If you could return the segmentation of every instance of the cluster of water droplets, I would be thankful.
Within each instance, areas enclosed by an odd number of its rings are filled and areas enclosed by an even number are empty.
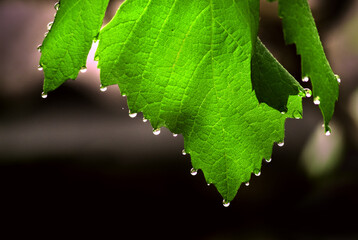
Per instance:
[[[47,32],[44,33],[44,37],[46,38],[53,25],[53,22],[52,21],[48,23],[47,26]],[[56,3],[55,3],[54,7],[56,11],[54,15],[55,18],[57,14],[57,10],[58,11],[60,7],[60,3],[58,2]]]
[[[46,38],[49,32],[52,28],[53,27],[53,23],[52,21],[47,24],[47,32],[44,33],[44,37]],[[58,11],[60,7],[60,3],[58,1],[56,4],[55,2],[54,8],[56,11],[54,15],[55,17]],[[42,51],[42,44],[39,44],[37,47],[37,50],[40,54]],[[42,98],[45,99],[47,98],[48,94],[46,92],[42,92],[41,95]],[[43,65],[40,63],[37,68],[39,71],[43,71]],[[85,69],[81,69],[81,72],[85,71],[83,70]]]

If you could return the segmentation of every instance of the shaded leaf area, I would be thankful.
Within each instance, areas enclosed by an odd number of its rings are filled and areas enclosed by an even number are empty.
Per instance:
[[[296,81],[294,77],[289,74],[286,69],[282,67],[262,43],[258,38],[254,54],[252,58],[252,73],[251,73],[253,89],[254,89],[258,100],[281,112],[287,112],[288,108],[287,107],[288,100],[290,95],[297,95],[301,92],[304,92],[304,90],[300,84]]]
[[[100,42],[96,55],[101,71],[101,81],[103,86],[118,84],[123,94],[127,95],[128,103],[131,112],[143,112],[145,118],[149,119],[154,129],[165,126],[175,133],[181,133],[184,137],[185,151],[191,155],[193,169],[202,169],[208,183],[213,183],[227,202],[234,198],[241,183],[250,181],[251,173],[260,171],[262,159],[271,157],[273,143],[284,141],[284,122],[287,117],[293,117],[298,110],[302,115],[301,97],[297,96],[299,88],[288,74],[282,74],[282,70],[274,71],[272,77],[282,78],[287,86],[292,86],[294,95],[287,98],[287,113],[283,114],[265,103],[259,103],[251,82],[251,59],[256,43],[258,19],[248,12],[258,12],[259,4],[258,0],[234,1],[225,0],[219,1],[202,0],[192,1],[187,0],[175,1],[126,0],[113,19],[102,31],[99,36]],[[265,54],[261,53],[264,65]],[[259,46],[258,51],[264,50]]]
[[[40,49],[42,53],[40,61],[40,65],[44,70],[45,79],[43,89],[44,93],[54,90],[67,80],[76,78],[81,68],[85,68],[86,64],[87,56],[94,40],[98,34],[103,21],[103,19],[109,0],[61,0],[60,3],[55,5],[55,8],[58,9],[54,23],[49,25],[50,30],[47,36],[46,36]]]
[[[302,76],[303,78],[307,77],[311,79],[312,83],[313,97],[320,102],[320,108],[323,115],[325,126],[325,130],[329,132],[329,127],[328,125],[332,117],[335,107],[335,103],[338,99],[339,90],[339,86],[337,79],[330,66],[325,55],[312,14],[307,1],[305,0],[279,0],[279,14],[282,19],[285,39],[287,44],[296,44],[297,52],[301,56],[302,70]]]

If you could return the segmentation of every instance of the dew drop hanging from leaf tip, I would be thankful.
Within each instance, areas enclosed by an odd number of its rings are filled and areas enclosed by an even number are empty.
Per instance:
[[[162,132],[161,131],[160,129],[154,129],[153,132],[153,134],[157,136],[158,135]]]
[[[86,67],[82,67],[80,70],[81,73],[86,73],[87,72],[87,68]]]
[[[196,176],[197,174],[197,170],[193,168],[191,168],[190,173],[192,176]]]
[[[257,169],[255,169],[254,172],[255,176],[260,176],[261,175],[261,171]]]
[[[53,22],[49,22],[47,26],[47,30],[50,31],[53,25]]]
[[[107,91],[107,87],[100,85],[100,91],[102,92],[106,92]]]
[[[57,12],[58,11],[60,7],[60,3],[58,2],[54,4],[54,8]]]
[[[331,134],[331,129],[328,125],[327,129],[328,128],[325,133],[326,136],[330,136]]]
[[[312,91],[308,88],[303,89],[305,90],[305,94],[307,98],[310,98],[312,95]]]
[[[224,199],[223,198],[223,202],[222,202],[224,207],[229,207],[230,206],[230,202],[229,202]]]
[[[131,113],[129,110],[129,117],[131,118],[135,118],[137,115],[137,113]]]
[[[336,79],[339,85],[341,84],[341,79],[339,75],[335,74]]]
[[[319,105],[320,103],[320,97],[318,96],[316,97],[315,97],[313,102],[314,102],[315,105]]]

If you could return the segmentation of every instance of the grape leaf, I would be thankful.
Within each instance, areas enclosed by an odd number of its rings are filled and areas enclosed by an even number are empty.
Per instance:
[[[81,68],[85,68],[87,57],[93,41],[98,35],[109,0],[62,0],[54,7],[58,10],[53,24],[49,23],[49,28],[51,27],[40,48],[42,53],[40,61],[40,65],[44,70],[45,79],[43,89],[44,93],[54,90],[67,80],[76,78]]]
[[[339,89],[339,83],[328,62],[323,49],[314,20],[308,4],[307,0],[279,0],[279,14],[282,19],[285,39],[287,44],[296,44],[297,52],[301,56],[302,68],[302,76],[303,78],[307,77],[311,79],[314,99],[318,100],[316,103],[320,102],[320,108],[324,119],[325,131],[331,131],[328,125],[332,117],[334,111],[335,103],[338,99]]]
[[[287,70],[283,68],[259,40],[257,40],[256,48],[254,54],[252,58],[252,82],[253,88],[260,103],[263,102],[272,107],[282,112],[287,112],[287,103],[290,95],[296,95],[301,92],[304,95],[305,90],[302,87],[287,71]],[[299,116],[301,110],[294,112],[295,118],[301,117]],[[298,110],[301,107],[297,106]]]
[[[96,54],[101,72],[101,82],[103,86],[118,84],[123,94],[127,95],[128,103],[131,112],[143,112],[145,118],[149,119],[154,129],[166,126],[174,133],[181,133],[184,137],[185,151],[191,155],[193,169],[202,169],[208,183],[213,183],[227,202],[234,198],[241,183],[250,181],[251,173],[260,171],[262,158],[271,159],[272,143],[284,141],[284,122],[287,117],[300,117],[302,113],[301,99],[298,95],[302,89],[299,85],[273,58],[257,40],[258,12],[259,0],[233,1],[193,0],[127,0],[122,5],[116,15],[109,24],[102,29],[99,36],[100,43]],[[281,82],[285,84],[277,84],[269,97],[263,93],[260,103],[254,91],[251,76],[255,77],[255,90],[262,92],[262,88],[257,86],[265,81],[267,86],[272,82]],[[280,107],[287,105],[287,112],[283,114],[276,109],[269,106],[269,104]],[[263,70],[261,74],[251,74],[251,68]],[[274,66],[275,71],[262,65]],[[252,58],[258,61],[256,65],[251,63]],[[291,92],[286,92],[287,85]]]
[[[133,113],[141,111],[155,129],[165,126],[175,133],[183,133],[186,153],[190,153],[194,169],[202,169],[208,183],[213,183],[227,202],[234,198],[241,183],[249,181],[252,172],[259,174],[262,158],[271,158],[273,142],[283,142],[285,118],[302,118],[302,109],[301,98],[303,89],[295,80],[274,58],[257,38],[259,4],[259,0],[225,0],[217,1],[209,0],[183,1],[171,0],[127,0],[121,7],[114,18],[100,33],[100,43],[96,55],[101,71],[101,82],[103,86],[118,84],[123,94],[127,94],[129,107]],[[49,35],[44,40],[40,63],[43,67],[45,75],[44,92],[53,90],[70,78],[74,79],[85,62],[92,40],[97,36],[108,1],[99,0],[81,1],[61,0],[61,6]]]

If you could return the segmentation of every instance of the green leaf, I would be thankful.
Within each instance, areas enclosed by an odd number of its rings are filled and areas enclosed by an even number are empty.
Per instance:
[[[43,89],[44,93],[54,90],[67,80],[76,78],[81,68],[85,68],[87,56],[91,47],[93,41],[98,35],[109,0],[61,0],[59,4],[55,8],[59,7],[53,24],[48,34],[45,38],[41,47],[41,53],[40,65],[44,70],[45,77]]]
[[[312,87],[314,99],[319,99],[320,103],[320,108],[324,118],[325,130],[329,132],[329,127],[328,125],[332,117],[334,111],[335,103],[338,99],[339,90],[339,86],[337,79],[330,66],[327,60],[317,31],[316,26],[309,7],[307,0],[279,0],[279,14],[282,19],[285,39],[287,44],[296,44],[297,52],[301,56],[302,68],[302,78],[309,77],[312,82]]]
[[[255,52],[252,58],[252,82],[253,88],[260,103],[263,102],[272,107],[282,112],[287,112],[287,103],[290,95],[296,95],[300,93],[305,91],[302,87],[287,71],[287,70],[282,67],[261,42],[262,41],[258,40],[257,41]]]
[[[122,93],[127,95],[128,103],[131,112],[143,112],[145,118],[149,119],[154,129],[166,126],[174,133],[180,133],[184,135],[185,151],[191,155],[193,169],[202,169],[208,183],[213,183],[226,201],[230,201],[234,198],[241,183],[250,181],[251,173],[260,171],[262,158],[271,159],[273,142],[281,142],[284,138],[284,121],[288,117],[302,116],[301,99],[298,95],[301,88],[292,78],[273,58],[257,40],[258,13],[259,1],[255,0],[194,0],[127,0],[122,5],[114,18],[101,32],[99,37],[100,41],[96,56],[101,70],[101,82],[103,86],[118,84]],[[272,88],[273,95],[265,95],[263,89],[259,84],[275,83],[277,87]],[[278,106],[287,105],[288,111],[284,114],[268,105]],[[264,71],[260,74],[251,74],[251,67]],[[251,64],[253,54],[257,60],[257,64]],[[255,92],[260,92],[260,103]],[[256,82],[254,90],[251,81]]]

